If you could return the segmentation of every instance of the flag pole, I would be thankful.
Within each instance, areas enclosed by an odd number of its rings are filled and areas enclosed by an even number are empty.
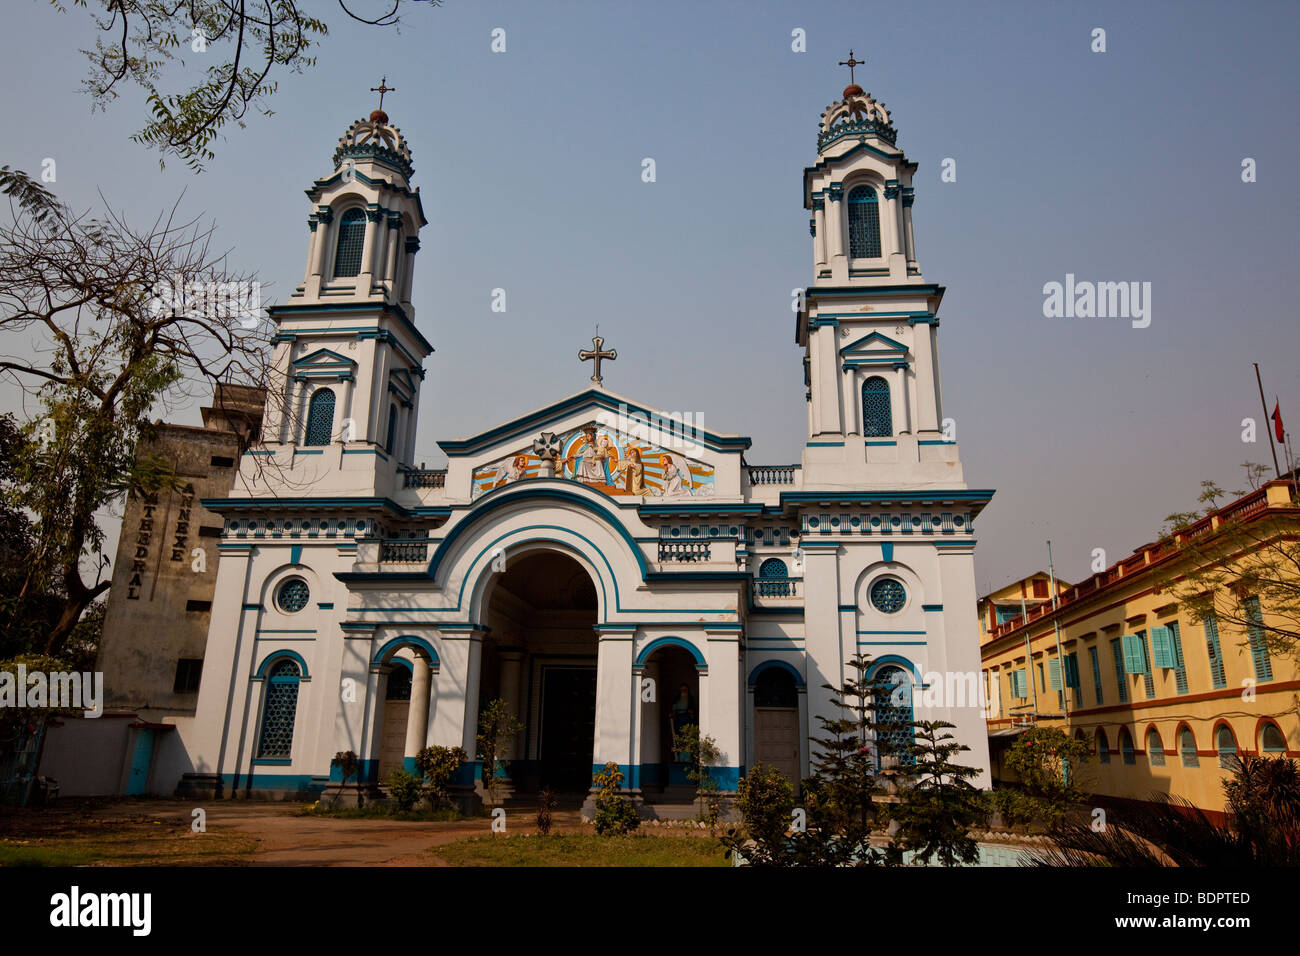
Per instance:
[[[1281,479],[1281,473],[1276,452],[1271,424],[1264,396],[1258,363],[1253,363],[1255,369],[1264,418],[1268,431],[1270,446],[1275,467],[1275,473],[1277,478]]]

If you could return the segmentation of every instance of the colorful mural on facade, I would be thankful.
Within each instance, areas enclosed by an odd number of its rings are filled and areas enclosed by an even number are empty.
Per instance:
[[[555,470],[555,477],[577,481],[610,495],[667,498],[713,495],[714,471],[713,467],[633,436],[628,436],[600,425],[590,424],[562,435]],[[473,475],[473,496],[477,497],[489,490],[518,481],[543,476],[543,461],[536,453],[520,452],[476,469]]]

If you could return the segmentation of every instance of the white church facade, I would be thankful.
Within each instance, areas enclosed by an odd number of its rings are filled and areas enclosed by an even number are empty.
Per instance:
[[[334,155],[334,170],[311,186],[310,241],[304,280],[285,304],[272,308],[276,401],[268,402],[261,443],[244,454],[232,496],[202,503],[223,518],[219,569],[195,719],[183,732],[188,767],[181,791],[229,796],[303,794],[340,782],[334,754],[357,753],[362,783],[378,783],[428,745],[463,746],[473,759],[481,704],[500,697],[525,727],[504,753],[515,788],[586,792],[593,769],[616,762],[629,792],[650,801],[686,782],[671,743],[673,728],[690,721],[715,740],[723,758],[710,771],[726,791],[759,760],[796,779],[809,772],[809,739],[833,708],[824,684],[840,685],[855,653],[870,654],[879,675],[899,686],[896,703],[919,719],[948,719],[989,785],[984,713],[976,701],[927,692],[926,681],[980,673],[974,570],[974,521],[993,493],[966,487],[956,443],[944,432],[936,342],[943,289],[921,277],[912,230],[913,164],[899,151],[888,111],[853,83],[821,117],[815,163],[804,171],[804,200],[811,216],[814,274],[794,317],[806,383],[807,433],[800,464],[767,467],[746,461],[749,438],[702,428],[603,387],[612,353],[593,342],[590,386],[476,435],[439,441],[448,466],[435,470],[413,466],[420,392],[431,347],[410,303],[420,231],[425,224],[408,145],[381,109],[348,128]],[[470,789],[480,768],[471,762],[456,783]]]

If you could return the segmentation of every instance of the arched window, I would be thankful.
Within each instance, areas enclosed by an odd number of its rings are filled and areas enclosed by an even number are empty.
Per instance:
[[[893,665],[887,665],[876,672],[873,683],[880,689],[880,701],[875,709],[876,721],[883,726],[878,738],[877,760],[879,765],[882,758],[889,759],[891,764],[912,762],[905,750],[906,746],[914,741],[912,680],[906,669]]]
[[[1149,761],[1152,766],[1165,766],[1165,760],[1163,743],[1157,730],[1153,727],[1148,730],[1146,738],[1146,747]]]
[[[357,208],[346,210],[339,221],[335,261],[333,273],[334,277],[352,277],[360,274],[366,224],[364,211]]]
[[[1284,736],[1277,724],[1269,723],[1262,728],[1260,742],[1260,748],[1263,752],[1274,753],[1285,752],[1287,748]]]
[[[798,706],[798,694],[794,676],[785,668],[771,665],[760,672],[755,682],[754,691],[754,706],[759,707],[770,707],[793,708]]]
[[[390,406],[390,413],[388,421],[385,452],[389,454],[393,454],[396,432],[396,426],[398,413],[397,406],[394,404]]]
[[[1124,764],[1133,766],[1136,762],[1134,745],[1132,736],[1127,728],[1121,727],[1119,731],[1119,746]]]
[[[1194,735],[1190,728],[1184,727],[1180,730],[1178,738],[1181,762],[1183,767],[1192,768],[1199,768],[1199,759]]]
[[[889,384],[883,377],[873,376],[865,381],[862,387],[863,425],[865,437],[892,437],[893,429]]]
[[[1110,761],[1110,753],[1108,739],[1104,729],[1099,728],[1096,732],[1096,744],[1099,763],[1107,765]]]
[[[307,446],[322,446],[331,443],[335,405],[335,394],[330,388],[320,388],[313,393],[310,399],[304,443]]]
[[[758,592],[760,596],[788,596],[791,592],[791,584],[786,563],[782,560],[777,558],[770,558],[763,561],[759,568]]]
[[[850,191],[847,201],[848,205],[849,257],[856,259],[881,258],[881,249],[879,207],[874,189],[866,186],[859,186]]]
[[[257,757],[264,759],[290,759],[300,678],[299,666],[290,658],[282,658],[273,664],[266,680],[262,724]]]
[[[1224,769],[1233,770],[1237,768],[1237,747],[1234,735],[1228,725],[1222,724],[1218,728],[1215,735],[1216,746],[1220,768]]]

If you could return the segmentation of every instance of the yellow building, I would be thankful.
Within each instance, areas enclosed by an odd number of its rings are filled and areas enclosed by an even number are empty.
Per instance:
[[[1055,612],[1050,598],[997,622],[998,609],[1019,601],[1022,586],[1030,595],[1042,572],[995,592],[980,601],[982,667],[987,697],[993,779],[1010,779],[1002,767],[1008,747],[1022,729],[1035,724],[1060,728],[1089,743],[1094,756],[1084,771],[1087,789],[1105,797],[1142,800],[1157,792],[1180,796],[1214,815],[1223,813],[1222,783],[1236,753],[1300,755],[1300,670],[1294,657],[1269,648],[1264,632],[1275,625],[1294,631],[1296,623],[1277,614],[1275,602],[1259,600],[1242,581],[1242,571],[1279,544],[1293,558],[1300,549],[1300,513],[1294,480],[1274,481],[1199,520],[1173,536],[1139,548],[1132,555],[1076,585],[1060,586]],[[1232,605],[1246,610],[1235,627],[1226,613],[1202,617],[1185,606],[1196,570],[1214,566],[1223,558],[1224,580],[1233,590]],[[1288,573],[1300,582],[1294,563]]]

